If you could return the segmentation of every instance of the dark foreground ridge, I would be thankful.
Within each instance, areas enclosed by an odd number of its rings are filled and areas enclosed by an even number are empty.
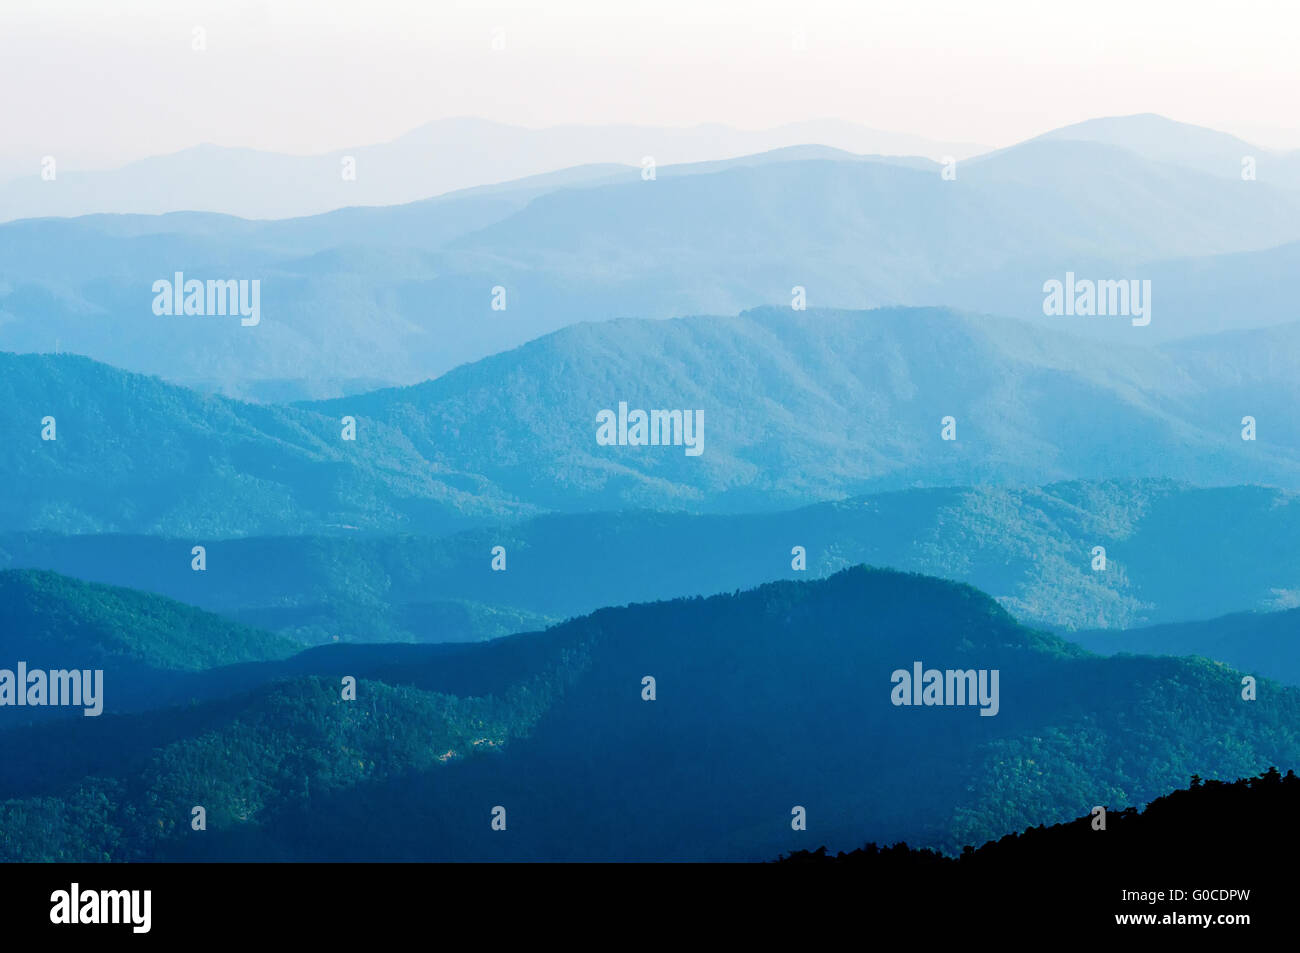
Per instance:
[[[1235,938],[1294,936],[1294,891],[1284,865],[1293,863],[1300,832],[1293,819],[1300,802],[1300,777],[1272,769],[1256,777],[1224,782],[1192,778],[1192,784],[1137,808],[1109,811],[1102,831],[1089,815],[1064,824],[1034,827],[952,856],[903,844],[881,848],[874,844],[833,855],[825,849],[793,852],[772,863],[730,865],[722,875],[717,865],[663,864],[457,865],[454,878],[428,865],[234,864],[147,864],[95,869],[87,865],[59,863],[25,868],[0,865],[0,879],[20,928],[49,932],[44,916],[51,890],[77,884],[154,890],[154,934],[167,935],[201,924],[214,935],[238,935],[248,922],[274,919],[284,908],[308,910],[328,888],[344,889],[355,909],[414,909],[427,900],[429,876],[437,877],[439,897],[459,910],[493,913],[503,891],[540,919],[558,898],[579,894],[592,904],[592,925],[624,913],[650,917],[669,929],[693,921],[698,928],[772,937],[806,933],[810,921],[822,930],[915,927],[931,939],[944,935],[1025,937],[1167,935],[1179,942],[1195,934],[1215,944]],[[294,929],[364,935],[371,928],[366,917],[340,917],[337,921],[307,916]],[[720,875],[750,907],[717,903]],[[681,899],[665,906],[660,898],[676,889]],[[225,898],[231,906],[212,905],[211,897]]]
[[[1272,768],[1259,776],[1227,782],[1192,777],[1190,786],[1151,801],[1144,809],[1107,810],[1103,830],[1097,813],[1064,823],[1030,828],[953,856],[900,843],[882,848],[873,842],[849,852],[829,853],[825,847],[782,855],[775,864],[782,868],[852,869],[855,889],[867,888],[878,900],[885,896],[896,908],[919,907],[923,896],[943,897],[945,910],[999,910],[1006,920],[1085,930],[1153,930],[1169,927],[1215,931],[1248,929],[1268,931],[1290,920],[1294,890],[1282,888],[1300,842],[1300,827],[1294,821],[1300,806],[1300,776]]]
[[[778,858],[778,864],[837,864],[864,867],[882,873],[953,871],[979,878],[1004,870],[1048,869],[1066,864],[1075,871],[1092,870],[1138,869],[1151,862],[1250,874],[1247,862],[1263,851],[1275,858],[1288,857],[1300,843],[1300,826],[1294,821],[1300,808],[1300,779],[1292,769],[1283,776],[1276,767],[1258,776],[1227,782],[1192,777],[1190,786],[1154,800],[1142,811],[1134,807],[1107,811],[1102,830],[1100,816],[1096,814],[1049,826],[1040,825],[990,841],[977,849],[969,845],[956,857],[930,849],[912,849],[903,842],[887,848],[872,843],[848,852],[829,853],[826,848],[796,851]]]
[[[977,849],[969,846],[955,857],[932,850],[870,844],[833,855],[824,847],[781,855],[773,866],[789,870],[852,870],[852,890],[897,911],[943,910],[948,917],[997,913],[997,924],[1057,932],[1167,932],[1180,937],[1193,930],[1219,937],[1290,930],[1294,912],[1294,875],[1286,869],[1294,863],[1300,832],[1294,818],[1300,807],[1300,777],[1271,768],[1263,774],[1233,781],[1202,780],[1193,774],[1190,787],[1158,797],[1144,808],[1107,811],[1104,830],[1095,815],[1006,835]],[[836,881],[815,878],[823,892],[849,888],[837,874]]]

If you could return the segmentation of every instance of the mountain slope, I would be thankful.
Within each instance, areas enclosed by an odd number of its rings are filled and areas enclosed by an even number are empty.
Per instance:
[[[1097,803],[1136,803],[1155,797],[1190,776],[1237,777],[1300,761],[1300,693],[1262,682],[1258,701],[1242,702],[1236,672],[1197,659],[1097,658],[1053,637],[1019,627],[988,598],[969,588],[920,577],[855,569],[818,582],[772,584],[742,594],[606,610],[541,633],[512,637],[401,665],[387,683],[361,681],[356,702],[340,701],[337,681],[306,678],[265,688],[241,701],[191,710],[178,737],[159,742],[164,715],[103,720],[93,738],[77,724],[50,726],[43,745],[68,754],[89,743],[121,753],[110,764],[88,755],[88,777],[6,774],[3,829],[25,832],[5,842],[6,856],[271,858],[760,859],[815,842],[848,848],[867,838],[950,848],[1073,817]],[[927,667],[999,670],[998,715],[984,718],[976,708],[891,705],[891,673],[920,659]],[[209,830],[195,835],[185,823],[195,802],[208,808]],[[807,808],[809,831],[791,830],[792,804]],[[506,832],[489,827],[494,804],[509,812]],[[656,678],[656,700],[642,700],[645,675]]]
[[[572,512],[634,508],[707,512],[769,511],[862,494],[913,487],[1164,477],[1204,485],[1255,484],[1300,487],[1300,420],[1290,411],[1300,399],[1300,324],[1147,348],[1122,349],[1011,321],[928,308],[846,312],[767,310],[735,317],[582,324],[420,385],[289,407],[256,406],[197,394],[73,357],[0,355],[3,443],[17,451],[0,458],[0,473],[14,489],[0,504],[0,529],[222,536],[378,531],[438,534],[551,510]],[[597,415],[622,403],[633,409],[702,413],[700,454],[676,447],[598,444]],[[46,415],[58,419],[58,441],[39,439]],[[1242,418],[1256,417],[1258,440],[1242,441]],[[356,441],[340,439],[346,416],[357,420]],[[947,416],[955,420],[955,440],[942,439]]]
[[[646,507],[743,511],[917,485],[1038,484],[1064,479],[1167,477],[1203,484],[1250,483],[1300,486],[1300,429],[1285,408],[1300,396],[1300,385],[1271,362],[1248,362],[1268,341],[1300,342],[1300,325],[1241,334],[1232,348],[1241,358],[1223,366],[1196,350],[1119,349],[1014,322],[935,309],[890,309],[868,312],[761,309],[733,318],[692,318],[661,322],[626,320],[576,326],[420,385],[305,406],[328,416],[351,414],[398,428],[425,458],[462,469],[469,466],[510,493],[551,509]],[[701,410],[704,417],[704,450],[696,457],[680,447],[597,445],[597,415],[622,401],[630,408]],[[1241,440],[1241,417],[1249,413],[1269,423],[1254,444]],[[956,440],[942,440],[942,420],[956,418]],[[1195,376],[1180,361],[1195,363]]]
[[[59,670],[102,671],[102,677],[92,677],[94,698],[84,693],[76,705],[0,708],[0,730],[13,731],[29,723],[69,718],[83,720],[83,709],[95,709],[95,713],[155,709],[184,701],[198,673],[224,666],[269,662],[289,658],[299,647],[286,638],[244,626],[169,599],[132,590],[87,583],[49,572],[0,570],[0,667],[12,672],[19,663],[25,663],[28,672]],[[17,684],[16,691],[25,695],[29,685]],[[91,694],[91,685],[84,685],[82,691]]]
[[[439,538],[417,536],[246,538],[211,542],[207,572],[192,572],[187,540],[117,535],[0,534],[0,567],[31,567],[156,592],[307,642],[462,641],[526,631],[609,605],[732,591],[777,579],[818,578],[860,562],[967,582],[988,593],[1021,622],[1064,630],[1128,629],[1149,623],[1201,619],[1234,611],[1288,608],[1300,602],[1300,556],[1292,542],[1300,531],[1300,503],[1294,493],[1258,487],[1197,488],[1156,481],[1057,484],[1040,488],[914,489],[772,513],[717,515],[642,512],[555,514]],[[1243,660],[1170,642],[1174,654],[1201,654],[1250,668]],[[501,545],[507,552],[507,572],[491,571],[491,548]],[[1093,570],[1093,547],[1106,547],[1106,569]],[[805,548],[806,570],[792,569],[794,546]],[[1285,674],[1264,666],[1262,673],[1287,681]]]
[[[1300,609],[1292,608],[1287,611],[1238,613],[1213,619],[1181,622],[1120,631],[1084,631],[1071,634],[1072,640],[1098,654],[1197,655],[1224,662],[1244,672],[1261,674],[1289,685],[1300,685]],[[1293,605],[1298,594],[1290,593],[1290,600]]]
[[[197,671],[227,664],[283,658],[299,648],[286,639],[231,623],[186,605],[152,595],[72,579],[51,572],[0,571],[0,629],[5,657],[62,653],[86,667],[126,660],[175,671]]]
[[[417,524],[423,529],[462,527],[475,514],[498,517],[513,510],[513,504],[482,499],[482,483],[471,475],[440,471],[412,454],[399,437],[370,433],[365,454],[341,439],[341,423],[298,409],[250,405],[198,393],[68,355],[22,356],[0,353],[0,442],[7,450],[0,458],[0,475],[8,489],[0,503],[0,525],[78,532],[131,531],[193,536],[192,546],[218,536]],[[56,440],[42,440],[46,417],[54,417]]]
[[[1275,283],[1264,315],[1236,306],[1220,313],[1208,304],[1184,322],[1178,308],[1214,290],[1191,269],[1192,288],[1170,287],[1186,259],[1260,252],[1300,240],[1300,193],[1258,181],[1246,183],[1151,159],[1103,142],[1040,139],[961,163],[955,179],[944,179],[933,165],[797,149],[694,167],[666,167],[651,181],[631,170],[612,180],[600,165],[406,206],[346,210],[293,222],[253,223],[189,215],[119,223],[107,218],[19,221],[0,227],[0,348],[19,351],[69,350],[128,368],[244,394],[262,394],[268,382],[290,381],[310,395],[355,391],[354,380],[410,384],[582,320],[737,312],[760,304],[788,306],[796,286],[813,306],[945,305],[1008,312],[1045,326],[1132,343],[1271,322],[1282,295]],[[220,320],[153,315],[151,285],[179,271],[191,278],[260,280],[263,323],[249,330]],[[1152,326],[1134,328],[1126,320],[1044,317],[1044,282],[1071,272],[1092,279],[1152,279]],[[1268,274],[1267,262],[1231,265],[1240,275]],[[493,310],[494,287],[506,290],[505,310]]]
[[[1290,242],[1270,249],[1137,262],[1131,258],[1102,256],[1075,257],[1028,267],[1020,262],[945,281],[931,292],[932,302],[960,303],[966,309],[1008,316],[1121,346],[1138,343],[1159,344],[1193,337],[1293,323],[1298,319],[1293,290],[1294,275],[1300,266],[1300,243]],[[1151,281],[1152,322],[1137,337],[1127,321],[1043,316],[1042,280],[1049,278],[1063,280],[1067,270],[1090,280],[1105,278]]]
[[[299,648],[289,640],[229,622],[181,603],[127,589],[87,583],[53,573],[33,571],[0,571],[0,637],[5,658],[63,655],[81,667],[111,665],[123,661],[176,671],[197,671],[221,665],[285,658]]]
[[[1256,181],[1265,182],[1279,188],[1300,189],[1300,157],[1293,153],[1277,153],[1254,145],[1230,134],[1168,119],[1153,113],[1128,116],[1099,118],[1056,129],[1038,138],[1048,140],[1093,142],[1124,148],[1153,161],[1174,164],[1221,177],[1242,181],[1243,159],[1249,157],[1255,160]]]

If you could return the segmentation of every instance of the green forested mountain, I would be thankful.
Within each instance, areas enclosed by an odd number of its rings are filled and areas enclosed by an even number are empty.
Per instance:
[[[141,533],[217,537],[308,533],[443,532],[549,511],[648,509],[702,512],[770,511],[869,493],[922,486],[1035,485],[1058,480],[1166,477],[1204,485],[1247,483],[1300,487],[1300,423],[1290,409],[1300,397],[1298,325],[1223,336],[1216,358],[1204,342],[1140,349],[1090,343],[1021,323],[930,308],[847,312],[768,310],[735,317],[647,321],[621,320],[574,327],[417,386],[292,407],[251,405],[198,394],[71,356],[0,356],[0,475],[12,489],[0,505],[0,529]],[[596,415],[624,403],[631,409],[700,411],[703,452],[689,456],[684,446],[598,445]],[[1257,440],[1242,440],[1242,417],[1255,417]],[[57,420],[57,440],[41,440],[45,417]],[[356,441],[342,439],[344,418],[356,418]],[[943,440],[944,418],[952,418],[952,440]]]
[[[69,355],[0,355],[0,475],[7,489],[0,501],[0,526],[78,532],[124,531],[210,537],[266,533],[333,532],[416,526],[441,532],[487,516],[499,519],[521,508],[483,497],[483,481],[469,474],[450,472],[413,454],[399,437],[386,438],[371,428],[364,446],[341,440],[342,423],[299,409],[254,405],[202,394]],[[42,439],[45,417],[55,418],[54,440]]]
[[[0,744],[59,753],[57,771],[0,750],[3,842],[6,857],[127,859],[171,857],[757,859],[816,844],[847,849],[868,839],[954,849],[1037,824],[1075,818],[1095,804],[1139,804],[1191,777],[1232,778],[1300,764],[1300,693],[1262,680],[1257,701],[1242,701],[1238,673],[1205,660],[1094,656],[1055,637],[1021,627],[990,599],[969,587],[918,576],[856,568],[819,581],[774,583],[743,593],[603,610],[545,631],[454,648],[406,647],[383,669],[375,646],[355,701],[343,701],[335,675],[296,676],[233,698],[175,710],[52,724],[33,734],[0,736]],[[998,714],[981,717],[978,706],[895,706],[890,674],[917,661],[927,667],[999,671]],[[208,831],[189,829],[192,806],[207,807]],[[496,806],[507,809],[507,831],[489,827]],[[791,830],[791,811],[804,807],[809,829]],[[655,700],[643,699],[645,676],[655,678]]]
[[[734,512],[781,507],[914,486],[1023,485],[1074,479],[1165,477],[1203,485],[1250,483],[1300,487],[1300,424],[1288,408],[1300,399],[1294,355],[1300,353],[1300,325],[1223,336],[1217,361],[1210,342],[1145,349],[1082,341],[1061,330],[938,309],[885,309],[866,312],[772,309],[722,317],[650,321],[620,320],[578,325],[418,385],[306,405],[330,417],[352,413],[372,426],[397,427],[425,459],[479,473],[494,484],[546,509],[681,509]],[[596,439],[597,414],[622,402],[630,409],[686,409],[703,411],[703,453],[691,457],[679,446],[600,446]],[[1242,417],[1256,417],[1256,441],[1242,440]],[[943,420],[953,417],[955,440],[943,440]]]
[[[1130,628],[1150,623],[1202,619],[1235,611],[1283,609],[1300,602],[1300,506],[1292,492],[1260,487],[1195,488],[1165,480],[1072,482],[1027,489],[983,487],[904,490],[775,513],[720,515],[637,512],[547,515],[504,526],[439,537],[273,537],[210,541],[206,572],[193,572],[188,539],[0,533],[0,566],[29,566],[156,592],[312,643],[339,641],[454,641],[492,637],[535,628],[607,605],[725,592],[777,579],[819,578],[856,563],[883,566],[967,582],[990,594],[1020,621],[1062,630]],[[506,572],[491,571],[491,550],[499,545],[506,549]],[[805,549],[806,571],[793,569],[795,546]],[[1093,570],[1096,546],[1106,548],[1106,569]]]
[[[0,571],[0,652],[7,665],[15,659],[60,656],[76,667],[110,666],[119,663],[140,664],[167,671],[194,672],[231,664],[282,659],[300,648],[288,639],[241,625],[181,603],[152,594],[80,581],[50,572],[23,570]]]
[[[24,662],[28,672],[58,670],[101,671],[94,706],[104,712],[156,709],[184,701],[192,695],[213,693],[199,686],[215,682],[204,673],[224,667],[286,659],[301,647],[292,641],[153,594],[84,582],[46,571],[0,570],[0,668],[13,672]],[[15,699],[0,708],[0,732],[11,731],[23,740],[27,758],[35,744],[24,732],[31,723],[60,719],[84,720],[82,706],[14,706]],[[15,683],[15,692],[26,693],[27,685]]]

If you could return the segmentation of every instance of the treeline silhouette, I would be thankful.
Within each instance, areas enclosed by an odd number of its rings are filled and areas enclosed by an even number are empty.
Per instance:
[[[1147,889],[1139,877],[1149,875],[1174,876],[1184,884],[1189,876],[1216,875],[1216,881],[1198,886],[1226,886],[1226,878],[1250,887],[1252,875],[1263,875],[1267,866],[1283,859],[1292,860],[1300,843],[1300,826],[1295,821],[1300,808],[1300,779],[1292,769],[1283,776],[1275,766],[1259,776],[1230,781],[1204,780],[1193,774],[1189,786],[1151,801],[1143,811],[1133,807],[1107,811],[1103,830],[1091,814],[1066,823],[1031,828],[976,847],[967,845],[958,857],[900,844],[882,847],[873,842],[849,852],[829,853],[825,847],[782,855],[776,862],[789,865],[849,865],[886,880],[898,876],[955,876],[973,886],[997,884],[1004,877],[1036,872],[1054,878],[1115,884],[1120,874],[1130,878],[1132,889]]]

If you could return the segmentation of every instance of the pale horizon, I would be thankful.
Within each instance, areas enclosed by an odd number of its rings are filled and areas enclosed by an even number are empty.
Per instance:
[[[271,2],[165,4],[157,0],[133,0],[109,6],[78,0],[55,4],[18,0],[0,7],[0,83],[19,92],[0,103],[1,159],[25,165],[33,154],[62,156],[66,168],[102,169],[206,143],[306,156],[386,142],[439,119],[472,117],[527,128],[615,124],[679,129],[718,123],[740,130],[764,130],[804,121],[837,120],[884,132],[999,148],[1087,119],[1148,113],[1229,133],[1268,150],[1300,149],[1300,68],[1292,54],[1300,10],[1268,0],[1233,5],[1102,2],[1049,10],[1015,0],[990,13],[947,0],[926,0],[896,11],[841,3],[689,3],[673,0],[630,13],[585,0],[538,5],[518,2],[458,3],[437,12],[420,3]],[[193,49],[196,29],[203,29],[203,51]]]

